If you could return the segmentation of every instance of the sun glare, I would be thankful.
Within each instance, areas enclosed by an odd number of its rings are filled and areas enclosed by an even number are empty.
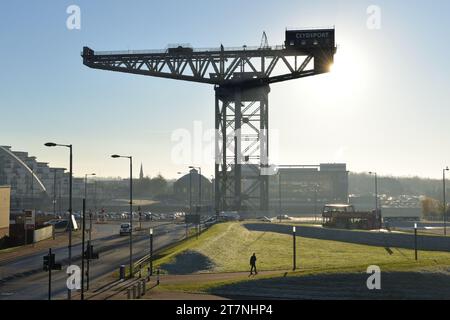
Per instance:
[[[330,67],[330,73],[323,79],[326,83],[325,85],[332,96],[345,98],[360,94],[363,89],[366,85],[368,78],[367,69],[365,64],[358,52],[349,48],[346,50],[338,50],[335,56],[334,62]]]

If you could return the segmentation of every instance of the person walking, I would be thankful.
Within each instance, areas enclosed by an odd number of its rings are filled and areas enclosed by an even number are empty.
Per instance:
[[[255,274],[258,274],[256,267],[256,259],[257,261],[256,255],[254,252],[250,259],[250,267],[251,265],[250,275],[254,274],[253,273],[253,269],[254,270]]]

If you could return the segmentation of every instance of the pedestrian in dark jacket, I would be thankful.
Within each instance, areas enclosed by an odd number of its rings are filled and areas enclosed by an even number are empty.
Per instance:
[[[251,265],[250,275],[254,274],[253,273],[253,269],[255,272],[256,275],[258,273],[256,267],[256,259],[257,261],[256,255],[254,252],[250,259],[250,267]]]

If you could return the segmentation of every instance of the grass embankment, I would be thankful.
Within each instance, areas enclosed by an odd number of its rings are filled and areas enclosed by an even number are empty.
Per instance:
[[[174,262],[177,256],[189,250],[205,256],[214,263],[213,267],[207,270],[198,270],[204,272],[236,272],[249,270],[249,259],[252,253],[256,252],[258,270],[280,270],[279,274],[292,269],[292,236],[270,232],[249,231],[240,223],[224,223],[215,225],[200,235],[198,240],[193,238],[162,252],[155,262],[155,266],[160,266],[164,269],[165,264]],[[297,236],[297,272],[289,273],[289,276],[307,275],[331,273],[365,272],[369,265],[377,265],[384,271],[437,270],[450,265],[450,253],[419,251],[419,262],[414,261],[414,250],[392,248],[390,253],[385,248],[332,241],[305,238]],[[191,290],[200,291],[227,283],[244,280],[239,278],[231,281],[222,281],[205,283],[163,284],[162,288],[178,290]],[[276,275],[267,275],[271,277]]]

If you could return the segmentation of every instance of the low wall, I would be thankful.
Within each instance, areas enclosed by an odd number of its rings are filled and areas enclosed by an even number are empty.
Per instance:
[[[33,239],[34,243],[47,239],[51,238],[53,235],[53,226],[48,226],[43,228],[42,228],[34,231]]]
[[[296,226],[297,230],[297,236],[323,240],[330,240],[350,243],[384,247],[393,247],[409,249],[414,249],[414,234],[392,233],[336,229],[308,226]],[[443,251],[450,252],[450,237],[419,235],[417,237],[417,244],[418,250],[435,251]],[[287,224],[261,223],[247,223],[243,226],[251,231],[274,232],[284,234],[292,235],[292,226]]]

